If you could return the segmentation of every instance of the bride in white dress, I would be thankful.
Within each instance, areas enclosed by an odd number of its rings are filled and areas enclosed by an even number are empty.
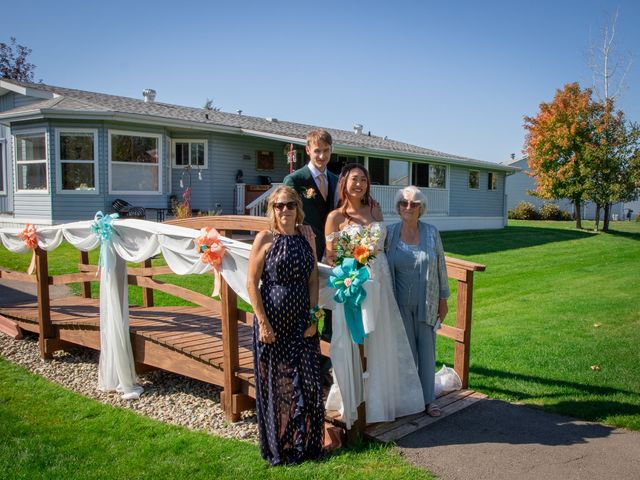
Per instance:
[[[325,227],[327,238],[327,261],[332,264],[335,258],[332,242],[337,233],[347,230],[357,230],[369,225],[379,231],[378,250],[376,257],[369,265],[371,280],[364,285],[368,295],[362,304],[363,322],[368,335],[365,341],[366,372],[362,373],[357,345],[353,344],[346,327],[342,305],[338,304],[333,315],[333,334],[331,346],[331,356],[334,372],[334,382],[327,400],[327,409],[339,410],[348,428],[357,416],[356,409],[361,400],[366,400],[366,423],[391,421],[399,417],[423,411],[425,406],[421,385],[399,311],[395,300],[390,273],[383,247],[387,229],[382,222],[382,213],[379,206],[371,207],[369,174],[362,165],[348,164],[343,169],[339,182],[340,207],[329,214]]]

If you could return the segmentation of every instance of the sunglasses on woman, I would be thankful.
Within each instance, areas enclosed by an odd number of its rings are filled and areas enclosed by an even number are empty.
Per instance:
[[[292,201],[288,202],[278,202],[273,204],[273,205],[276,210],[281,211],[285,209],[290,210],[295,210],[296,208],[296,203],[295,201]]]
[[[401,207],[406,208],[418,208],[422,205],[420,201],[413,201],[401,200],[398,202]]]

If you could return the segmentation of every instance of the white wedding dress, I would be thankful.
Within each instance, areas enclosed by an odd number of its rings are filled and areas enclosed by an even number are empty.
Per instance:
[[[337,304],[333,314],[333,334],[330,351],[334,374],[334,381],[326,403],[326,409],[339,411],[348,429],[357,417],[357,407],[364,399],[366,403],[366,422],[371,423],[392,421],[399,417],[420,412],[426,409],[420,381],[398,307],[394,296],[392,282],[384,248],[386,229],[385,224],[375,222],[370,227],[379,230],[378,253],[370,265],[371,280],[364,285],[367,295],[362,305],[364,327],[368,335],[365,341],[366,373],[362,369],[357,345],[353,343],[347,329],[342,304]],[[360,225],[351,224],[342,229],[359,229]]]

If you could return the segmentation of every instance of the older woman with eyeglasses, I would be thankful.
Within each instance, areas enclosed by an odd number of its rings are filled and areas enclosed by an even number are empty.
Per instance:
[[[441,410],[433,403],[435,399],[434,389],[435,375],[436,331],[448,313],[447,300],[450,294],[443,248],[439,232],[435,227],[419,220],[426,210],[426,196],[416,186],[409,186],[397,192],[395,199],[395,205],[402,221],[389,226],[386,247],[387,257],[394,286],[394,290],[421,382],[427,413],[431,416],[441,416]]]
[[[254,367],[256,398],[256,408],[262,456],[273,465],[296,463],[317,457],[322,453],[324,416],[320,371],[320,345],[315,321],[319,291],[318,272],[314,242],[310,242],[299,232],[298,225],[302,224],[304,217],[301,198],[293,188],[284,185],[276,188],[268,198],[267,215],[271,229],[259,232],[254,241],[248,265],[247,289],[254,312]]]

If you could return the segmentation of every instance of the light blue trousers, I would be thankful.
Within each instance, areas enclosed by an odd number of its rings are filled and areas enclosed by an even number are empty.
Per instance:
[[[434,385],[435,380],[436,342],[436,333],[433,327],[424,322],[419,322],[417,316],[418,310],[418,306],[406,306],[400,305],[399,307],[402,318],[413,356],[421,382],[425,403],[428,404],[435,400]]]

